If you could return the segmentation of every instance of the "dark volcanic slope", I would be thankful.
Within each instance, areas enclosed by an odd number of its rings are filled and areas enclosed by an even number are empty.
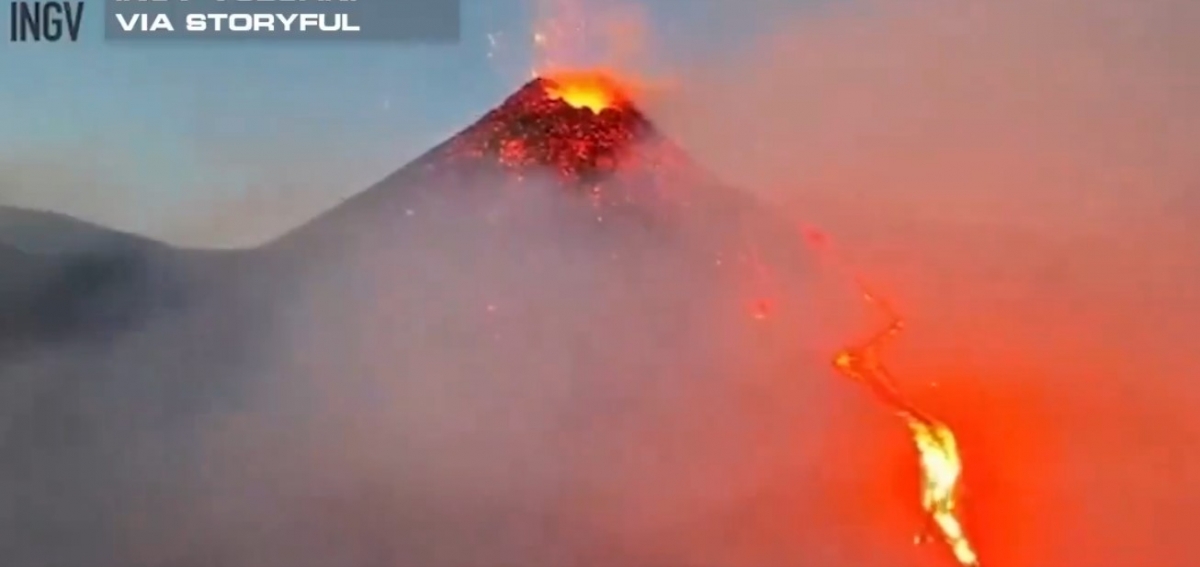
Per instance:
[[[0,208],[0,365],[6,356],[24,348],[63,344],[102,342],[143,326],[149,319],[199,305],[208,292],[216,293],[232,269],[237,253],[181,250],[156,241],[82,222],[64,215],[11,208]]]

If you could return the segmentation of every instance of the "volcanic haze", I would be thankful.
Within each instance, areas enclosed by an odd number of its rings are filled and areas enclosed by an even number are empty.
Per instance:
[[[832,378],[825,357],[836,346],[815,329],[835,319],[840,309],[812,301],[822,283],[811,277],[795,227],[697,167],[622,95],[599,107],[575,104],[553,77],[533,81],[463,132],[327,214],[258,249],[217,252],[185,250],[28,211],[10,211],[5,238],[0,413],[0,554],[8,565],[301,567],[405,565],[424,567],[607,565],[820,566],[915,565],[933,552],[909,547],[903,525],[881,520],[873,511],[879,497],[915,504],[915,486],[863,490],[862,448],[844,446],[836,431],[857,420],[887,420],[859,392]],[[34,247],[63,232],[94,235],[72,246]],[[902,436],[876,442],[907,447]]]

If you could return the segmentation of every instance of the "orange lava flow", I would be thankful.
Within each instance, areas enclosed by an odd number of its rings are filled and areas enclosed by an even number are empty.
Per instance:
[[[560,100],[575,108],[587,108],[598,114],[605,109],[618,107],[625,98],[621,88],[613,79],[602,73],[585,72],[556,73],[545,78],[549,81],[546,88],[547,94],[552,100]]]
[[[957,513],[962,464],[954,434],[948,426],[912,405],[899,391],[891,374],[882,361],[881,351],[888,341],[898,336],[904,327],[904,322],[889,304],[870,292],[860,283],[864,299],[882,312],[888,318],[885,327],[864,341],[841,349],[833,357],[833,366],[841,374],[865,385],[904,420],[911,433],[917,452],[922,481],[921,502],[931,524],[930,528],[936,528],[958,562],[965,567],[978,567],[980,562]],[[921,535],[918,541],[922,541],[931,534],[927,532]]]

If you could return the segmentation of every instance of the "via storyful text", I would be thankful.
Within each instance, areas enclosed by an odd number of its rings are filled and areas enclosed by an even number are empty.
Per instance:
[[[406,41],[446,43],[458,41],[460,28],[460,0],[105,0],[105,38],[109,40],[180,39],[228,40],[255,39],[318,39]]]

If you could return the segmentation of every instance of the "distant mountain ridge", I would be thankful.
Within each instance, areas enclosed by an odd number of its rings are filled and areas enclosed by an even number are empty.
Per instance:
[[[76,253],[110,247],[133,246],[160,247],[164,245],[148,238],[94,224],[69,215],[55,212],[15,207],[0,206],[0,244],[4,244],[27,253],[46,254]]]

